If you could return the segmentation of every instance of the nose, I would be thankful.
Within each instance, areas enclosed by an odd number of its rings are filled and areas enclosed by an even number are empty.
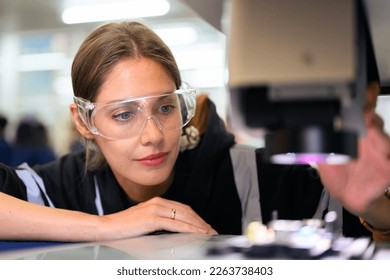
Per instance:
[[[150,115],[152,116],[147,117],[143,123],[141,128],[139,132],[140,133],[142,133],[145,128],[150,121],[151,123],[151,120],[154,120],[155,126],[157,126],[157,127],[161,132],[162,130],[162,126],[159,121],[157,117],[154,115]]]
[[[143,144],[150,143],[157,143],[161,141],[162,135],[162,126],[156,116],[152,115],[148,117],[147,117],[144,122],[139,132],[141,136],[141,141]]]

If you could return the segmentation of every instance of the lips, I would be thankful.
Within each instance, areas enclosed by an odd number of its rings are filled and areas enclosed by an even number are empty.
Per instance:
[[[153,154],[143,158],[135,160],[137,161],[141,164],[147,166],[158,166],[164,163],[167,157],[168,153],[169,152],[162,152],[154,154]]]

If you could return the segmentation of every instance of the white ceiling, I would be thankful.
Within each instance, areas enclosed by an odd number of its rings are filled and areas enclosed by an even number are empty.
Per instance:
[[[43,29],[53,29],[70,27],[61,22],[61,12],[70,0],[0,0],[0,32],[21,31],[27,31]],[[196,17],[196,14],[184,4],[180,1],[174,0],[170,0],[171,8],[170,12],[167,15],[153,19],[154,18],[150,18],[151,22],[159,21],[160,22],[174,21],[182,19],[192,19]],[[88,2],[92,2],[89,0],[78,0],[77,3]]]
[[[76,26],[68,26],[62,23],[60,15],[61,11],[70,0],[0,0],[0,33],[11,32],[23,32],[43,29],[74,28],[82,27],[90,29],[87,24]],[[222,3],[229,0],[170,0],[171,8],[170,12],[165,16],[154,18],[148,18],[148,22],[152,24],[161,24],[181,21],[194,22],[200,34],[207,37],[210,34],[215,33],[215,29],[200,19],[195,10],[215,26],[216,29],[220,29]],[[379,68],[380,74],[382,80],[390,80],[390,0],[364,0],[368,13],[373,40]],[[76,2],[87,1],[91,0],[79,0]],[[88,24],[92,26],[97,24]]]

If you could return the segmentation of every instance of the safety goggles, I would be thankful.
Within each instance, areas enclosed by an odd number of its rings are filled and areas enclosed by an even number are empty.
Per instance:
[[[94,134],[99,135],[105,138],[115,140],[130,138],[141,133],[148,122],[154,121],[160,130],[171,130],[180,129],[190,122],[195,113],[196,105],[196,90],[187,83],[183,83],[180,89],[170,93],[154,96],[139,97],[105,103],[95,103],[80,97],[74,97],[74,101],[78,107],[78,111],[81,118],[88,128]]]

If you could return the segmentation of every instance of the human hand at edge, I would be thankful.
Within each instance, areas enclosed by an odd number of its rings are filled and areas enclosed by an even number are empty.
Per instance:
[[[369,85],[367,92],[367,103],[365,107],[365,118],[367,130],[366,136],[360,139],[358,145],[358,158],[345,165],[333,165],[321,164],[318,166],[322,182],[332,196],[340,201],[344,207],[356,215],[363,215],[367,213],[377,201],[381,201],[385,190],[390,184],[390,138],[384,131],[383,121],[375,112],[375,107],[377,98],[379,91],[379,86],[376,82]]]

